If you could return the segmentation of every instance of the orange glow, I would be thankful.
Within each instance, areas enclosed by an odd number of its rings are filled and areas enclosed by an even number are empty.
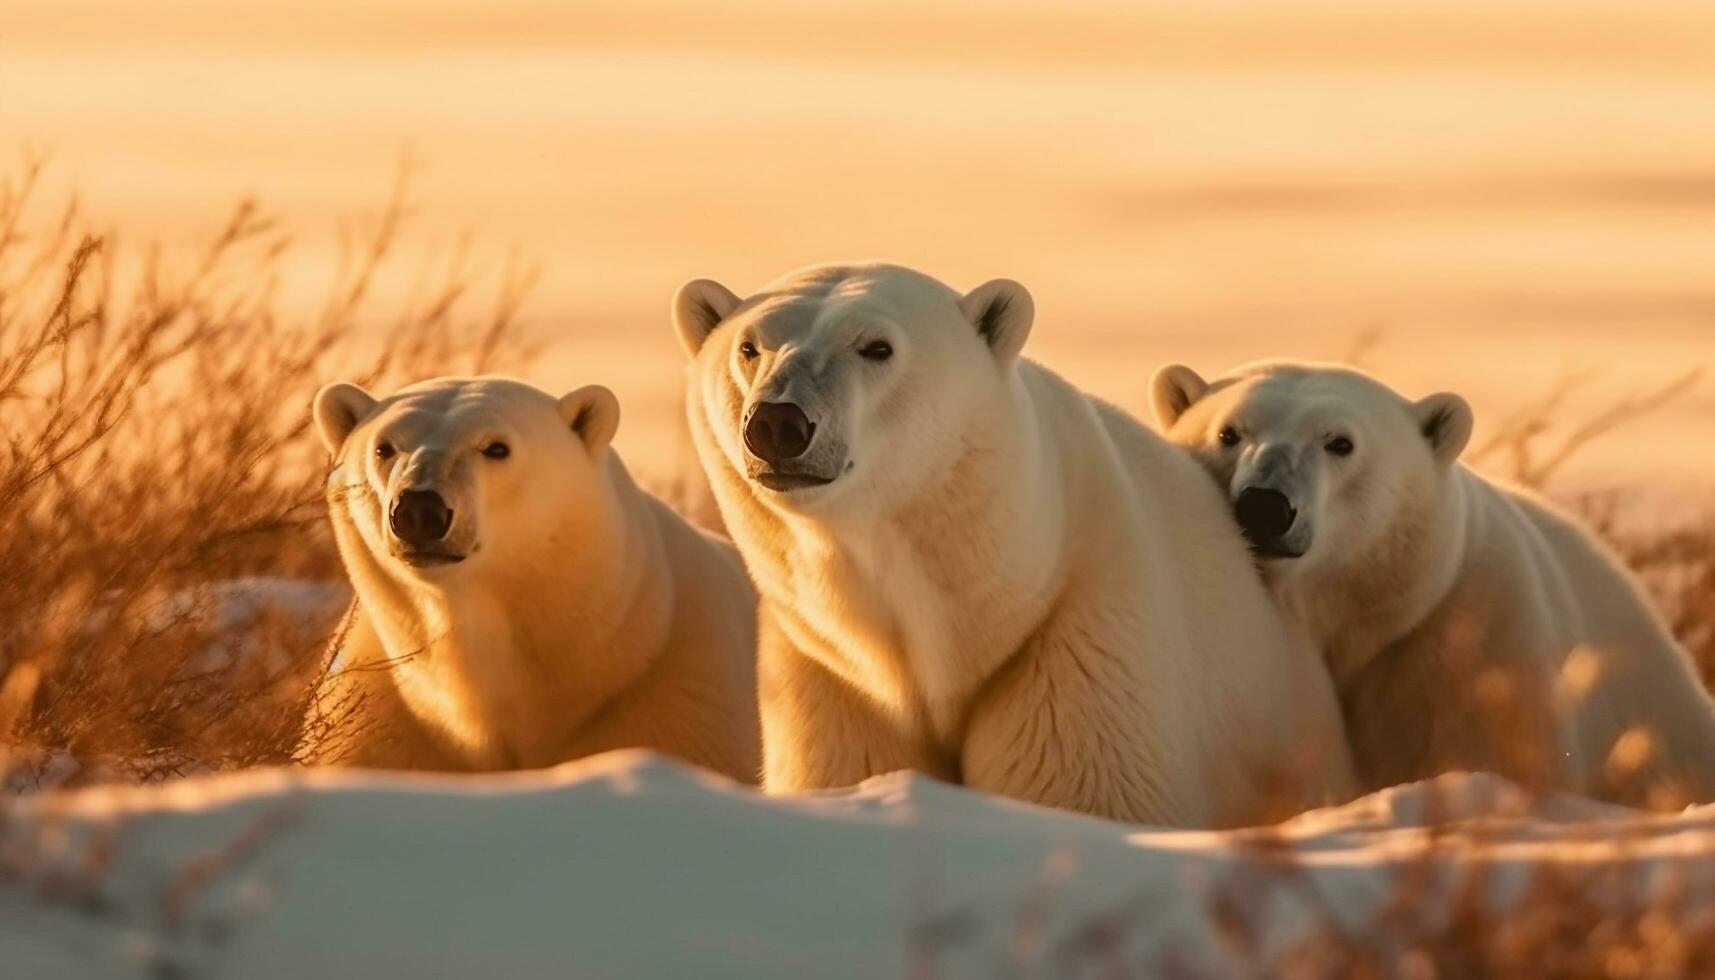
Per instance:
[[[529,307],[534,328],[557,342],[534,380],[553,388],[602,379],[626,402],[620,442],[634,459],[673,463],[681,360],[664,315],[676,284],[711,275],[742,291],[800,264],[834,258],[891,257],[963,286],[1006,275],[1032,288],[1040,315],[1030,351],[1095,392],[1142,413],[1151,369],[1173,359],[1209,372],[1262,355],[1342,357],[1366,331],[1380,331],[1367,365],[1407,392],[1460,389],[1490,425],[1550,387],[1566,368],[1599,372],[1567,404],[1581,421],[1626,392],[1657,387],[1701,364],[1713,373],[1662,411],[1595,446],[1560,478],[1568,486],[1664,486],[1680,497],[1715,484],[1715,7],[1681,3],[1325,2],[1288,4],[1039,2],[849,5],[767,3],[455,3],[9,0],[0,12],[0,141],[50,154],[54,175],[131,240],[201,241],[239,194],[254,192],[300,234],[306,276],[330,256],[339,220],[375,212],[408,152],[419,246],[446,251],[464,231],[539,261],[544,275]]]

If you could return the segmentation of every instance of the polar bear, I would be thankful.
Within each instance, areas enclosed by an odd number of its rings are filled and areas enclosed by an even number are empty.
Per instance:
[[[380,401],[354,384],[330,384],[314,398],[313,419],[335,463],[326,485],[337,542],[356,594],[356,613],[337,669],[317,702],[357,704],[360,724],[313,736],[300,754],[306,761],[377,767],[482,770],[539,767],[623,746],[654,748],[751,784],[760,770],[760,739],[755,697],[756,596],[731,545],[701,532],[635,484],[610,444],[620,418],[616,397],[604,386],[586,386],[558,399],[514,379],[479,377],[423,381]]]
[[[683,285],[674,302],[674,324],[689,355],[687,414],[722,515],[762,595],[764,634],[759,653],[765,789],[780,793],[848,785],[902,767],[1031,802],[1132,821],[1201,827],[1255,824],[1348,795],[1353,780],[1333,688],[1313,650],[1290,635],[1251,566],[1242,538],[1221,497],[1190,459],[1123,414],[1019,356],[1033,323],[1033,298],[1013,281],[994,281],[962,295],[922,273],[887,264],[819,265],[790,274],[745,300],[708,279]]]
[[[1182,364],[1163,367],[1151,383],[1156,417],[1171,440],[1188,447],[1228,494],[1278,602],[1317,642],[1339,687],[1360,779],[1371,789],[1462,768],[1498,772],[1531,787],[1566,789],[1630,805],[1666,808],[1715,799],[1715,707],[1688,660],[1615,557],[1567,516],[1525,492],[1491,483],[1457,462],[1473,428],[1473,412],[1462,397],[1444,392],[1412,402],[1364,373],[1332,365],[1261,361],[1209,382]]]

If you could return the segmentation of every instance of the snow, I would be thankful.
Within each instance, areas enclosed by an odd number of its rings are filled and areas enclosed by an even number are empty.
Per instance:
[[[282,652],[280,643],[267,643],[259,633],[264,623],[272,619],[306,636],[329,633],[352,597],[345,583],[262,576],[240,578],[170,594],[151,612],[150,621],[157,629],[176,624],[194,624],[214,640],[189,667],[198,672],[223,670],[262,651]]]
[[[1411,914],[1427,924],[1445,919],[1461,883],[1479,882],[1496,917],[1508,916],[1534,875],[1551,870],[1620,913],[1661,900],[1661,893],[1715,896],[1715,807],[1655,818],[1565,796],[1536,801],[1492,776],[1456,775],[1384,792],[1265,831],[1217,833],[1144,829],[1016,804],[901,772],[844,792],[773,799],[648,753],[623,751],[535,773],[472,777],[263,769],[147,787],[102,787],[16,798],[0,819],[0,975],[35,978],[151,976],[236,977],[1066,977],[1110,975],[1113,964],[1177,965],[1193,975],[1227,975],[1271,960],[1327,924],[1386,946],[1373,924],[1405,888],[1416,888]]]

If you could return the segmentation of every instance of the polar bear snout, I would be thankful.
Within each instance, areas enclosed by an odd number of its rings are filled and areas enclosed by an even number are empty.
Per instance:
[[[414,489],[401,492],[394,502],[389,515],[389,524],[394,536],[415,553],[426,553],[432,551],[440,557],[456,560],[457,556],[441,553],[438,547],[447,537],[452,527],[454,512],[437,491]]]
[[[819,426],[795,401],[758,401],[746,414],[742,429],[742,437],[749,459],[745,467],[748,477],[767,489],[782,494],[827,486],[841,473],[838,459],[844,455],[836,440],[817,439]]]
[[[759,402],[752,409],[744,428],[744,441],[747,448],[760,459],[772,466],[800,457],[807,451],[813,439],[816,426],[797,404],[789,402]]]
[[[1286,494],[1274,488],[1251,486],[1241,490],[1234,504],[1234,514],[1247,539],[1260,554],[1269,557],[1301,557],[1304,549],[1288,539],[1297,521],[1298,511]]]

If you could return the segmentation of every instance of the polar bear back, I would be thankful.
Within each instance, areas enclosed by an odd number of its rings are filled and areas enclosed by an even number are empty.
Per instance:
[[[1537,658],[1561,700],[1568,735],[1564,752],[1574,762],[1577,781],[1588,791],[1638,805],[1650,802],[1638,795],[1665,781],[1697,802],[1715,799],[1715,708],[1689,661],[1619,558],[1573,520],[1528,492],[1505,487],[1462,468],[1463,487],[1479,520],[1473,521],[1461,583],[1467,595],[1481,591],[1508,597],[1505,628],[1495,628],[1492,642],[1515,644]]]

